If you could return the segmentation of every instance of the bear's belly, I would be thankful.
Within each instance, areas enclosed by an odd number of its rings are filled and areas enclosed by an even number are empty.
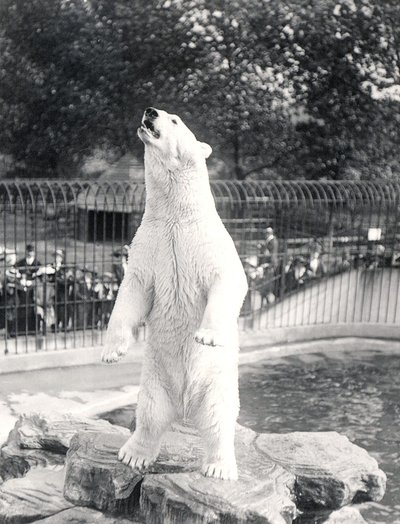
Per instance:
[[[155,272],[153,300],[152,310],[148,319],[150,333],[164,334],[165,337],[174,336],[176,341],[184,339],[190,334],[195,332],[198,328],[202,319],[206,303],[206,292],[201,287],[194,271],[188,264],[181,264],[177,268],[172,260],[165,259],[162,268]]]

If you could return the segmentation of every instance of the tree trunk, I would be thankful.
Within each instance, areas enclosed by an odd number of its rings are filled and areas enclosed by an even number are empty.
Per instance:
[[[242,169],[240,165],[240,150],[239,137],[237,131],[236,131],[233,138],[233,149],[234,165],[234,169],[235,179],[239,180],[243,180],[244,178],[244,174]]]

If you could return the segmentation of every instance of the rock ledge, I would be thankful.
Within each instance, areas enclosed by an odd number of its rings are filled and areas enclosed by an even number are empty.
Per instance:
[[[46,522],[78,522],[115,523],[138,522],[159,523],[186,522],[207,523],[216,522],[282,524],[291,522],[301,513],[303,522],[307,522],[307,515],[324,515],[331,515],[317,522],[364,522],[357,509],[348,505],[353,502],[380,501],[385,491],[386,476],[367,452],[336,432],[275,434],[259,434],[238,425],[236,435],[236,450],[239,473],[238,482],[223,481],[205,478],[199,472],[202,450],[200,438],[189,428],[178,426],[166,434],[159,460],[144,474],[133,471],[117,460],[117,452],[130,433],[127,429],[103,421],[56,415],[48,416],[34,414],[20,418],[1,452],[0,459],[0,513],[0,522],[15,523],[34,522],[44,518]]]

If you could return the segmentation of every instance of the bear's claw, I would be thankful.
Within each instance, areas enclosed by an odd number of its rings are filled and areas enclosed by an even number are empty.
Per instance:
[[[115,349],[113,348],[108,348],[106,347],[102,352],[101,358],[103,362],[109,363],[113,363],[119,361],[121,357],[127,354],[127,348],[120,345]]]
[[[142,471],[149,467],[149,465],[155,460],[152,458],[143,456],[137,453],[133,450],[131,445],[128,444],[129,440],[119,451],[118,455],[118,459],[122,462],[130,467],[135,470]]]
[[[237,467],[235,462],[231,462],[220,461],[212,463],[206,464],[202,467],[202,472],[206,477],[210,477],[225,480],[237,480],[238,476]]]
[[[195,341],[203,345],[212,346],[212,347],[219,346],[224,346],[224,343],[220,334],[215,331],[211,329],[207,329],[203,328],[198,330],[195,334]]]

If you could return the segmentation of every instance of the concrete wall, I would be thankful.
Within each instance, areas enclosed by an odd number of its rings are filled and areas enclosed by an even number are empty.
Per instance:
[[[273,353],[290,350],[289,344],[326,339],[357,337],[361,339],[400,340],[400,268],[384,268],[386,269],[351,271],[318,282],[294,294],[262,313],[250,323],[241,322],[240,343],[242,354]],[[101,332],[98,341],[92,340],[94,347],[68,348],[52,351],[52,346],[40,351],[26,349],[26,353],[17,355],[12,352],[8,355],[0,356],[0,374],[47,368],[73,366],[100,363],[101,345]],[[143,356],[144,342],[139,341],[125,359],[140,364]]]
[[[267,310],[257,314],[254,318],[251,327],[260,329],[271,328],[309,326],[318,324],[333,325],[376,324],[390,326],[400,326],[400,267],[374,269],[352,270],[321,280],[309,285],[276,304],[269,306]]]

